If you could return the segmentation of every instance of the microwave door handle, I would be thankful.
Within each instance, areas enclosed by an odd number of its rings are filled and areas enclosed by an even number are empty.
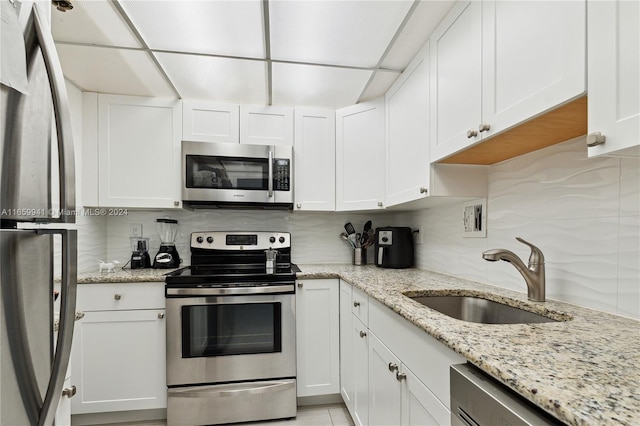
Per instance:
[[[268,155],[268,197],[271,198],[273,197],[273,164],[274,158],[272,149],[270,149]]]

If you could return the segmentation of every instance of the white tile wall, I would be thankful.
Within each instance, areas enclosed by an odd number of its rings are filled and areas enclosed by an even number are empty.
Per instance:
[[[417,266],[525,292],[527,286],[514,267],[505,262],[486,262],[481,257],[482,251],[492,248],[504,248],[513,251],[526,261],[530,249],[515,240],[518,235],[539,247],[545,255],[547,280],[547,297],[633,317],[640,318],[640,159],[626,158],[587,158],[583,139],[577,139],[491,166],[489,172],[487,238],[461,238],[462,206],[458,204],[399,214],[395,218],[396,223],[423,228],[425,244],[416,246]]]

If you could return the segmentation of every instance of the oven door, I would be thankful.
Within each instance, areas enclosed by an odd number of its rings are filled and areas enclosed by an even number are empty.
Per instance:
[[[271,146],[221,143],[204,143],[183,141],[182,146],[183,174],[183,200],[195,202],[248,203],[293,203],[293,196],[291,181],[292,167],[292,148],[285,146]]]
[[[168,292],[166,307],[167,329],[167,386],[285,378],[296,377],[295,341],[295,294],[235,295],[183,297],[171,297]]]

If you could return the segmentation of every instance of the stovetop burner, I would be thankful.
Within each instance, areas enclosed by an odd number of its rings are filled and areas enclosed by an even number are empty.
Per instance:
[[[286,281],[291,282],[295,281],[295,274],[300,271],[291,261],[290,233],[258,232],[217,232],[196,232],[191,235],[191,265],[172,272],[166,275],[165,283],[172,287],[205,285],[210,286],[242,286],[244,282],[253,285],[276,285]],[[265,250],[277,251],[275,267],[267,270]]]

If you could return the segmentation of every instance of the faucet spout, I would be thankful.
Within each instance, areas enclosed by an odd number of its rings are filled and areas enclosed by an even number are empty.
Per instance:
[[[541,250],[532,244],[517,236],[517,240],[527,245],[531,248],[531,253],[529,258],[528,265],[525,265],[521,259],[514,253],[505,249],[493,249],[483,252],[482,257],[488,261],[497,261],[502,260],[510,263],[518,270],[525,280],[528,292],[528,299],[532,301],[541,302],[545,301],[545,276],[544,257]]]

